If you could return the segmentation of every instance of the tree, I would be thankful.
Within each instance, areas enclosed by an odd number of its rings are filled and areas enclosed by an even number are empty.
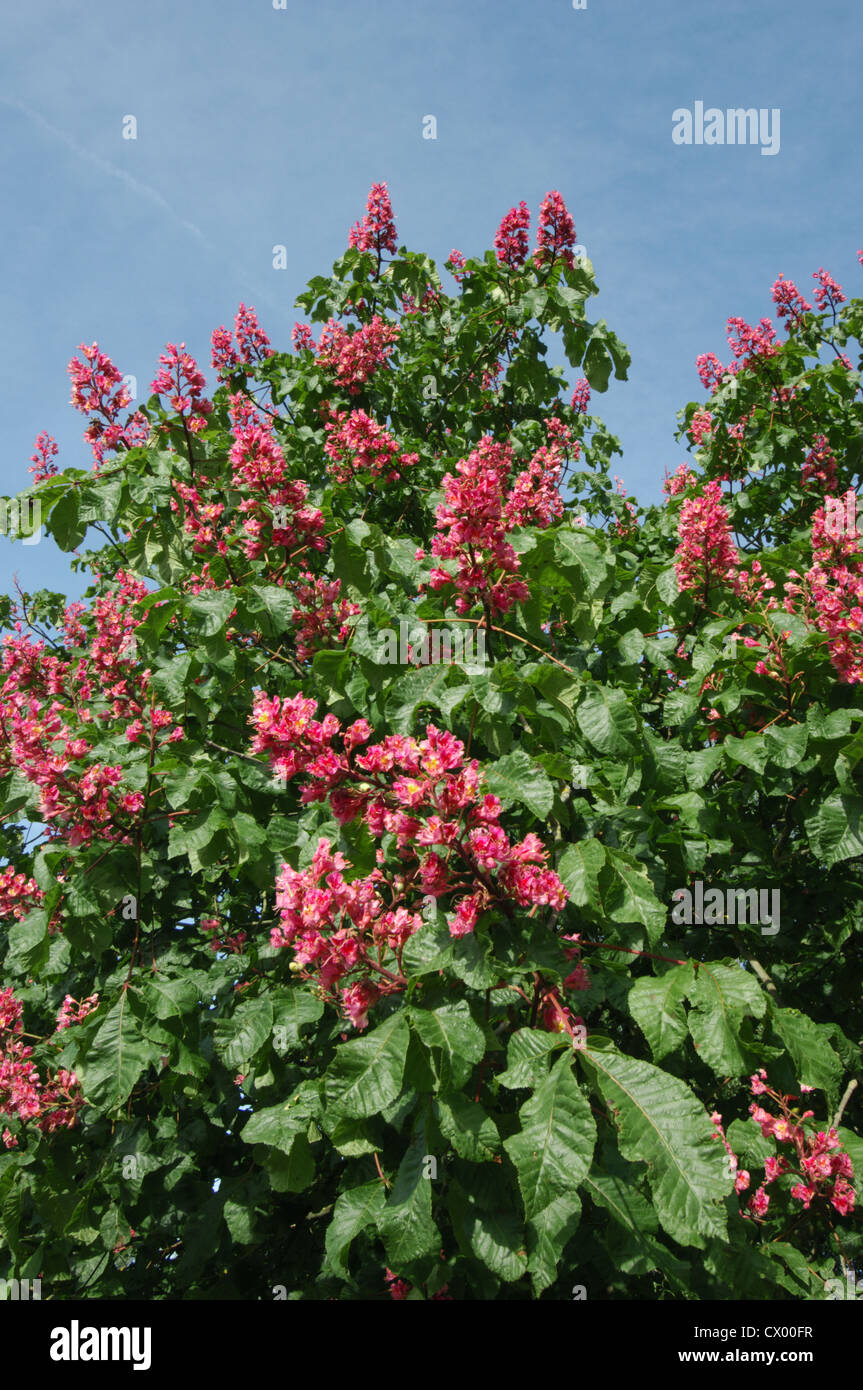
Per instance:
[[[0,1276],[41,1277],[57,1298],[824,1298],[861,1258],[855,1187],[863,1145],[851,1126],[861,1042],[861,564],[851,510],[862,454],[860,375],[846,355],[863,311],[820,269],[815,309],[781,276],[772,293],[788,335],[730,320],[734,367],[698,359],[710,400],[681,413],[694,461],[666,482],[667,504],[639,508],[608,475],[619,444],[589,411],[592,393],[627,375],[627,350],[584,310],[596,287],[590,262],[574,258],[575,226],[558,192],[543,200],[533,254],[527,205],[510,210],[483,259],[449,254],[450,294],[429,257],[399,248],[386,185],[376,185],[332,275],[311,281],[289,353],[275,352],[250,308],[213,334],[214,393],[182,344],[167,346],[148,401],[134,412],[120,372],[93,343],[69,365],[95,464],[57,472],[53,440],[38,436],[32,488],[50,536],[92,580],[83,604],[46,591],[5,600],[0,735],[5,868],[0,873],[4,984],[0,997]],[[579,376],[573,391],[545,359],[553,334]]]

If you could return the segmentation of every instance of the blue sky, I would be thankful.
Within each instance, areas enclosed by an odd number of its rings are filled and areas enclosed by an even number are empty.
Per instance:
[[[732,313],[753,322],[771,310],[769,288],[780,271],[806,291],[822,264],[852,293],[860,293],[861,83],[863,20],[859,0],[727,0],[716,6],[687,0],[591,0],[579,11],[567,0],[436,0],[290,0],[278,11],[271,0],[42,1],[6,8],[0,74],[3,269],[0,275],[0,317],[4,325],[0,491],[26,486],[33,441],[41,428],[58,438],[61,465],[90,466],[81,417],[69,407],[66,365],[80,342],[97,340],[122,371],[135,374],[144,400],[165,341],[183,341],[209,375],[209,332],[232,318],[240,300],[253,304],[276,347],[288,349],[295,295],[341,253],[373,181],[388,182],[402,242],[443,262],[453,246],[474,255],[490,245],[501,216],[523,197],[535,213],[546,190],[561,190],[594,266],[601,293],[590,308],[626,342],[634,357],[629,379],[592,403],[624,443],[620,475],[641,501],[659,500],[663,475],[684,457],[673,436],[678,408],[701,394],[693,359],[709,349],[728,361],[724,325]],[[704,106],[780,108],[780,152],[764,157],[758,146],[678,146],[671,139],[673,110]],[[49,541],[26,548],[0,538],[0,590],[8,591],[16,571],[23,585],[80,593],[81,583]],[[288,270],[272,269],[275,244],[287,246]],[[426,115],[437,117],[437,140],[422,139]],[[121,138],[126,115],[137,119],[137,140]]]

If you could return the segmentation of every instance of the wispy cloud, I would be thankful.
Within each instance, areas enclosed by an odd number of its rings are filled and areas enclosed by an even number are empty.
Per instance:
[[[120,181],[135,195],[148,201],[162,210],[174,221],[212,251],[218,250],[197,225],[181,215],[164,197],[158,190],[132,176],[126,171],[88,149],[65,130],[48,121],[39,113],[18,100],[0,96],[0,102],[22,114],[29,120],[61,142],[79,158],[87,162],[105,174]]]
[[[160,209],[178,225],[191,235],[212,254],[226,265],[223,253],[204,233],[197,225],[179,213],[158,190],[136,178],[110,161],[86,148],[67,131],[53,124],[38,112],[16,99],[0,96],[0,103],[19,112],[35,125],[62,143],[75,155],[107,175],[120,181],[136,196],[144,199]],[[239,267],[231,267],[236,278],[247,283],[253,288],[258,299],[283,309],[282,302],[258,285],[253,285],[248,272]]]

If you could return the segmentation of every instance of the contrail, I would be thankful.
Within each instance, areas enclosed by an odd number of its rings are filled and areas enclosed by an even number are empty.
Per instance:
[[[2,103],[19,111],[33,122],[66,145],[76,155],[110,176],[119,179],[135,194],[148,200],[166,212],[170,217],[212,251],[218,250],[196,225],[180,215],[156,189],[136,179],[127,172],[84,147],[66,131],[54,125],[37,112],[15,99],[0,97]]]
[[[177,224],[192,235],[225,266],[224,255],[215,244],[210,241],[197,225],[182,216],[157,190],[135,178],[126,171],[84,147],[66,131],[46,119],[42,115],[16,99],[0,96],[0,103],[17,110],[35,124],[60,141],[76,155],[106,174],[121,181],[134,194],[145,199],[161,209]],[[284,304],[268,292],[254,286],[251,277],[245,272],[232,268],[232,273],[252,288],[256,298],[278,308],[280,312],[284,312]]]

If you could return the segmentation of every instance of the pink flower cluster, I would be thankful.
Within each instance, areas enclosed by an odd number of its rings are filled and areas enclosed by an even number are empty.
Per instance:
[[[529,249],[528,232],[530,224],[530,212],[526,203],[522,200],[518,208],[513,207],[503,218],[494,239],[494,244],[498,261],[514,269],[523,266],[527,258]]]
[[[43,901],[44,894],[32,877],[28,878],[24,873],[16,872],[11,863],[0,870],[0,919],[12,915],[16,920],[20,920]]]
[[[804,314],[811,311],[812,307],[804,298],[792,281],[786,279],[781,272],[772,288],[771,293],[773,301],[777,306],[777,314],[780,319],[789,318],[788,331],[795,327]]]
[[[747,1202],[747,1210],[740,1213],[744,1217],[762,1221],[766,1216],[771,1199],[766,1187],[786,1175],[802,1179],[790,1187],[790,1195],[807,1209],[816,1197],[825,1198],[843,1216],[854,1210],[855,1192],[850,1180],[854,1177],[852,1162],[847,1153],[841,1151],[841,1140],[833,1128],[807,1135],[803,1123],[815,1114],[810,1109],[799,1115],[791,1107],[793,1096],[779,1094],[766,1084],[766,1072],[762,1067],[750,1079],[751,1095],[768,1095],[782,1113],[774,1116],[755,1101],[749,1107],[751,1117],[760,1126],[763,1135],[792,1146],[787,1157],[781,1153],[766,1157],[764,1180]],[[714,1136],[721,1139],[729,1158],[731,1170],[736,1171],[735,1190],[739,1194],[749,1189],[751,1182],[750,1172],[739,1168],[737,1158],[724,1133],[721,1115],[716,1111],[711,1117],[714,1127]],[[814,1088],[801,1085],[800,1092],[809,1092]]]
[[[814,515],[812,533],[813,564],[803,578],[794,570],[789,571],[790,581],[785,584],[785,608],[789,613],[799,609],[808,622],[826,636],[830,659],[843,684],[857,684],[863,680],[863,564],[854,558],[860,549],[856,529],[831,536],[827,523],[825,508],[818,508]],[[847,506],[855,497],[850,489],[843,499]]]
[[[358,395],[363,385],[382,367],[386,365],[400,334],[399,325],[386,323],[380,316],[374,315],[368,324],[358,327],[351,333],[341,324],[330,318],[322,331],[316,350],[316,363],[334,374],[336,384],[345,387],[350,395]],[[304,341],[303,346],[312,346]]]
[[[460,283],[464,276],[466,260],[462,252],[456,249],[452,249],[446,263],[456,281]]]
[[[437,289],[432,285],[428,283],[418,306],[413,295],[409,294],[403,296],[401,300],[403,313],[407,317],[424,314],[432,309],[440,301],[440,295]]]
[[[400,476],[400,469],[415,465],[419,459],[419,454],[400,452],[398,444],[387,431],[364,411],[354,410],[349,413],[345,411],[333,411],[332,418],[325,426],[327,437],[324,446],[324,452],[330,461],[329,472],[338,483],[346,483],[358,473],[370,473],[387,481],[396,481]]]
[[[570,408],[577,413],[586,414],[590,403],[591,395],[591,388],[586,378],[580,378],[576,383],[570,403]]]
[[[815,299],[819,309],[835,311],[839,304],[845,302],[846,298],[840,285],[822,268],[812,274],[818,285],[815,294]]]
[[[267,336],[260,327],[254,307],[247,308],[241,301],[235,318],[234,331],[236,338],[236,347],[231,331],[222,326],[214,330],[211,337],[212,365],[219,373],[220,378],[224,379],[240,366],[250,366],[273,355],[274,351]]]
[[[396,1276],[390,1269],[385,1269],[385,1280],[391,1300],[402,1301],[406,1300],[413,1287],[412,1283]],[[430,1301],[452,1301],[452,1297],[447,1291],[449,1286],[444,1284],[437,1292],[431,1295]]]
[[[574,264],[572,249],[576,239],[575,224],[558,190],[547,193],[540,207],[538,244],[534,254],[535,265],[539,268],[546,264],[552,265],[559,259],[571,269]]]
[[[397,248],[396,227],[391,204],[386,183],[374,183],[368,197],[365,214],[361,222],[356,222],[349,233],[349,245],[363,251],[372,251],[380,258],[384,250],[394,254]]]
[[[182,416],[186,428],[195,434],[206,429],[207,419],[213,408],[212,402],[202,395],[206,382],[195,361],[185,350],[185,344],[176,345],[169,343],[159,358],[160,368],[150,387],[151,393],[168,397],[172,409]]]
[[[149,436],[149,424],[139,412],[135,412],[122,424],[118,414],[130,404],[131,396],[120,372],[107,356],[99,351],[97,343],[78,346],[84,360],[73,357],[67,367],[72,383],[71,402],[81,413],[93,416],[84,434],[92,449],[95,461],[94,470],[98,470],[106,453],[122,447],[127,448],[144,443]],[[44,451],[40,449],[41,459],[34,456],[33,461],[41,464],[43,476],[48,476],[45,470],[48,466]],[[52,455],[58,452],[54,444]]]
[[[527,468],[512,478],[513,454],[509,444],[496,443],[489,434],[483,437],[475,450],[456,465],[457,476],[447,473],[442,481],[444,495],[436,510],[436,526],[440,534],[433,539],[432,552],[438,558],[456,561],[455,575],[440,567],[433,568],[428,581],[435,591],[451,585],[456,588],[455,609],[463,615],[478,603],[504,614],[517,602],[526,600],[529,590],[525,581],[517,577],[519,558],[505,535],[514,529],[531,523],[544,528],[564,512],[558,486],[567,450],[577,456],[578,447],[566,426],[554,417],[547,424],[549,443],[537,449]]]
[[[54,460],[58,453],[58,447],[55,440],[46,431],[42,431],[37,437],[34,446],[35,451],[31,458],[32,467],[28,470],[34,475],[34,482],[38,483],[57,475],[58,470]]]
[[[3,637],[0,670],[0,768],[14,767],[39,789],[41,817],[56,826],[55,836],[67,838],[70,846],[88,842],[96,831],[108,839],[121,839],[127,833],[125,817],[137,815],[144,803],[142,792],[121,792],[122,767],[84,762],[93,745],[82,735],[93,721],[122,721],[131,742],[145,732],[156,740],[159,730],[175,724],[170,712],[156,705],[144,706],[151,673],[138,671],[134,648],[134,630],[144,618],[131,610],[149,592],[144,584],[120,570],[116,590],[95,600],[91,612],[93,634],[88,647],[86,630],[80,620],[82,605],[73,603],[65,612],[66,643],[86,650],[70,661],[45,651],[45,642],[32,642],[17,624],[17,634]],[[165,741],[172,742],[184,736],[181,728],[175,725]]]
[[[218,524],[225,508],[223,503],[204,503],[199,488],[175,479],[173,486],[174,493],[185,503],[184,516],[184,532],[193,538],[193,551],[200,555],[213,547],[220,555],[226,555],[228,550],[226,536],[230,535],[233,528]],[[172,496],[171,509],[176,512],[180,511],[179,502]],[[202,477],[199,482],[204,483]]]
[[[296,643],[298,660],[302,662],[310,660],[316,651],[322,648],[346,642],[351,630],[349,619],[361,611],[359,604],[340,598],[341,580],[314,576],[305,570],[298,579],[289,581],[286,585],[294,595],[295,605],[291,618],[297,630]]]
[[[241,954],[247,939],[247,933],[242,930],[236,933],[224,932],[222,925],[217,917],[213,916],[202,917],[200,924],[202,931],[209,935],[210,939],[209,944],[212,951],[216,952],[220,951],[231,954]]]
[[[835,493],[838,485],[837,466],[836,458],[825,436],[819,434],[815,438],[811,448],[807,455],[802,469],[801,480],[804,484],[817,482],[821,490],[827,493]]]
[[[709,411],[704,410],[694,412],[689,431],[695,445],[700,446],[711,441],[713,430],[713,417]]]
[[[325,552],[324,513],[308,504],[309,484],[303,479],[289,477],[286,457],[275,437],[273,421],[242,393],[228,398],[234,440],[229,456],[235,486],[244,494],[235,510],[242,521],[241,531],[236,531],[234,518],[224,518],[225,503],[204,500],[214,495],[210,480],[198,472],[194,486],[175,481],[172,508],[177,512],[184,503],[184,530],[193,537],[193,549],[198,555],[213,551],[226,557],[238,540],[247,559],[253,560],[272,555],[272,547],[278,548],[266,571],[271,582],[294,595],[293,623],[297,631],[297,655],[301,661],[308,660],[321,645],[330,646],[347,638],[349,631],[348,619],[358,612],[357,606],[339,598],[340,583],[311,573],[305,566],[293,574],[285,567],[295,559],[294,552]],[[193,592],[216,587],[207,563],[189,585]]]
[[[341,989],[341,1007],[356,1027],[364,1027],[368,1008],[384,994],[404,988],[400,954],[405,942],[422,924],[418,910],[424,897],[451,897],[449,932],[456,937],[472,933],[480,916],[496,905],[547,906],[560,912],[568,896],[558,876],[546,866],[548,854],[534,833],[514,845],[500,824],[501,802],[494,796],[480,792],[481,776],[478,761],[466,762],[461,741],[429,724],[424,740],[394,734],[358,753],[374,732],[364,718],[344,729],[332,714],[315,720],[315,702],[300,695],[282,700],[259,691],[254,698],[252,752],[267,754],[275,773],[289,780],[302,774],[301,802],[327,801],[340,824],[362,819],[375,840],[393,834],[398,866],[388,867],[383,849],[377,850],[377,867],[365,878],[345,879],[346,860],[321,839],[311,865],[301,873],[285,864],[278,879],[281,925],[271,933],[274,946],[294,946],[296,966],[316,977],[327,998],[334,998],[334,985],[350,975],[350,984]]]
[[[722,383],[722,379],[729,369],[724,368],[716,355],[711,352],[698,355],[696,359],[696,369],[700,380],[705,389],[715,394]]]
[[[66,995],[56,1018],[56,1033],[80,1022],[98,1008],[99,1000],[98,993],[95,993],[79,1002],[70,995]]]
[[[727,511],[722,504],[722,494],[719,482],[709,481],[700,496],[688,498],[682,504],[678,526],[679,544],[676,551],[676,567],[679,591],[697,590],[704,598],[712,585],[719,584],[736,588],[738,581],[739,556],[732,542]]]
[[[667,473],[663,484],[663,490],[667,496],[675,496],[685,491],[696,484],[697,478],[685,463],[680,465],[674,474],[670,476]]]
[[[727,326],[727,336],[734,355],[741,367],[752,365],[758,359],[775,355],[778,350],[775,340],[775,331],[769,318],[762,318],[757,326],[751,326],[739,317],[730,317]]]
[[[72,1127],[84,1102],[75,1073],[59,1070],[55,1077],[44,1082],[40,1079],[38,1070],[31,1060],[33,1048],[25,1045],[21,1037],[23,1005],[14,995],[11,988],[0,989],[0,1114],[23,1122],[34,1121],[41,1132],[47,1134],[59,1128]],[[19,1147],[18,1137],[6,1126],[1,1137],[7,1149]]]
[[[826,1198],[840,1215],[849,1215],[855,1208],[855,1191],[850,1180],[854,1177],[852,1160],[842,1149],[842,1142],[834,1128],[819,1130],[814,1134],[805,1133],[804,1122],[815,1115],[810,1109],[799,1115],[791,1106],[794,1097],[780,1094],[766,1085],[766,1071],[762,1068],[750,1078],[752,1095],[767,1095],[782,1113],[775,1116],[754,1101],[749,1108],[752,1118],[759,1126],[763,1135],[792,1146],[793,1154],[767,1157],[765,1168],[765,1183],[748,1203],[754,1216],[764,1216],[769,1200],[764,1187],[787,1173],[800,1179],[790,1190],[790,1195],[808,1210],[814,1198]],[[801,1091],[810,1091],[814,1088],[801,1086]]]
[[[295,351],[299,352],[305,350],[314,350],[315,346],[313,331],[309,325],[297,323],[294,324],[291,335]]]
[[[274,436],[272,422],[242,396],[234,396],[230,402],[234,440],[229,456],[237,486],[253,494],[243,498],[239,505],[239,512],[246,517],[243,526],[246,535],[245,552],[253,560],[265,552],[268,543],[289,548],[304,544],[322,552],[326,544],[321,535],[325,522],[319,509],[306,505],[309,487],[304,479],[290,479],[284,454]]]

